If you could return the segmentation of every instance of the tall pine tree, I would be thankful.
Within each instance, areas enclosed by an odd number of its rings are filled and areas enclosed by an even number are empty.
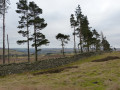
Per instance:
[[[92,51],[94,47],[96,50],[94,51],[99,51],[101,47],[103,50],[108,50],[110,49],[110,45],[106,39],[105,39],[103,35],[101,35],[102,39],[103,40],[100,40],[100,36],[97,32],[96,30],[91,31],[91,27],[89,27],[89,22],[87,16],[84,16],[82,13],[80,5],[78,5],[78,7],[76,9],[75,13],[77,21],[77,24],[75,24],[75,22],[74,15],[72,14],[70,19],[71,23],[72,28],[73,27],[76,27],[76,32],[78,36],[80,41],[79,41],[78,45],[78,49],[80,46],[80,51],[81,53],[85,51],[89,52],[92,48]],[[100,45],[101,44],[103,45]]]
[[[31,38],[33,42],[32,46],[35,47],[35,61],[39,60],[38,59],[38,51],[41,50],[37,48],[41,46],[43,45],[46,45],[50,42],[44,37],[46,36],[42,34],[41,31],[43,29],[47,26],[47,22],[46,24],[45,21],[42,17],[41,19],[39,15],[42,14],[42,9],[37,6],[38,5],[34,3],[36,2],[30,2],[29,5],[30,14],[29,14],[31,18],[30,17],[31,21],[30,19],[30,23],[34,28],[34,33]]]
[[[72,13],[70,19],[71,28],[74,28],[74,33],[73,31],[74,39],[74,53],[76,54],[77,53],[76,48],[76,40],[75,35],[76,37],[76,31],[77,21],[75,19],[74,15]]]
[[[17,4],[17,8],[16,12],[21,15],[20,18],[19,24],[18,28],[21,30],[17,32],[22,35],[23,37],[27,37],[26,38],[25,40],[18,40],[17,43],[21,45],[22,44],[27,43],[28,55],[28,62],[30,62],[30,55],[29,42],[29,25],[30,27],[29,22],[30,18],[29,13],[29,9],[27,0],[19,0],[19,2]]]
[[[84,15],[83,20],[81,26],[82,28],[81,32],[82,32],[84,44],[84,47],[88,47],[87,48],[88,53],[90,50],[90,45],[92,44],[91,40],[92,41],[93,34],[92,33],[90,30],[89,23],[86,15],[85,17]]]
[[[82,33],[82,27],[81,27],[83,16],[82,14],[80,5],[78,5],[78,7],[76,9],[75,13],[77,20],[78,28],[77,29],[79,40],[80,40],[78,46],[80,46],[81,54],[83,51],[83,46]]]
[[[100,50],[100,36],[98,32],[94,29],[92,32],[94,37],[93,41],[94,47],[96,51],[96,52]]]

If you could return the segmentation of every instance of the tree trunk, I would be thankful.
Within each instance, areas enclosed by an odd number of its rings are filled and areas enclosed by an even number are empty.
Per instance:
[[[87,42],[87,49],[88,53],[89,51],[90,46],[89,48],[89,42]]]
[[[79,43],[78,45],[78,49],[79,53],[80,53]]]
[[[30,55],[29,42],[29,33],[28,20],[28,14],[27,17],[27,34],[28,32],[27,36],[27,40],[28,52],[28,62],[30,62]]]
[[[75,33],[75,26],[74,28],[74,53],[76,54],[77,53],[76,48],[76,44]]]
[[[96,49],[96,53],[98,51],[98,47],[96,43],[95,47]]]
[[[88,49],[88,53],[89,51],[89,45],[87,47]]]
[[[64,45],[62,40],[62,50],[63,56],[65,56],[64,51]]]
[[[37,43],[36,38],[37,40],[36,33],[35,27],[34,25],[34,29],[35,37],[35,61],[37,61]]]
[[[81,53],[83,53],[82,42],[82,38],[81,29],[79,35],[80,33],[79,37],[80,35],[80,45]]]
[[[3,19],[3,64],[5,64],[5,4],[6,0],[4,0],[3,9],[4,7]]]
[[[35,60],[38,61],[37,58],[38,60],[37,55],[37,44],[35,47]]]
[[[35,61],[37,61],[37,40],[36,42],[37,38],[36,35],[37,31],[36,33],[35,21],[34,23],[34,30],[35,38],[34,36],[35,40]],[[35,19],[35,12],[34,14],[34,21]]]

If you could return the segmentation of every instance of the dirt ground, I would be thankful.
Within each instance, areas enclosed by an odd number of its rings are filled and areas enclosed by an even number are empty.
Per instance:
[[[120,57],[116,56],[107,56],[107,57],[100,59],[98,59],[91,62],[102,62],[112,60],[120,59]]]

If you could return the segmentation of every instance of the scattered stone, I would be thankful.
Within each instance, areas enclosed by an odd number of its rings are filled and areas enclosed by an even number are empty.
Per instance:
[[[97,80],[96,82],[93,82],[93,84],[98,84]]]
[[[112,81],[110,78],[109,81]]]

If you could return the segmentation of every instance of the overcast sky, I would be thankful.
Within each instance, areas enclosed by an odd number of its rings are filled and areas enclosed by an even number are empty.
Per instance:
[[[67,46],[69,48],[73,48],[73,38],[72,34],[73,30],[70,26],[70,15],[73,14],[74,14],[75,9],[78,5],[78,3],[81,7],[82,11],[83,14],[88,16],[88,19],[90,24],[89,26],[96,30],[100,33],[102,31],[111,45],[111,46],[116,47],[120,47],[120,0],[34,0],[35,3],[42,9],[43,9],[43,14],[40,16],[42,17],[46,20],[44,21],[49,25],[42,31],[46,36],[46,37],[50,42],[49,46],[43,46],[43,48],[57,48],[61,47],[59,41],[58,42],[55,38],[55,36],[59,33],[69,34],[71,36],[71,40]],[[13,48],[22,48],[27,46],[25,45],[17,45],[16,42],[17,40],[22,39],[22,36],[17,33],[18,31],[17,27],[18,25],[19,15],[14,11],[17,9],[16,2],[20,1],[18,0],[10,0],[11,4],[7,14],[6,15],[6,34],[9,34],[10,43],[10,47]],[[2,47],[2,29],[0,28],[0,47]],[[1,28],[2,26],[2,21],[0,17],[0,22]],[[29,0],[27,1],[31,1],[33,0]]]

